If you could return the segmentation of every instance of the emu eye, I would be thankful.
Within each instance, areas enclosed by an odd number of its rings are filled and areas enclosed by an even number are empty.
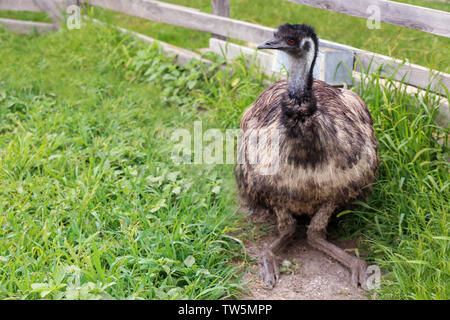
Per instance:
[[[294,45],[295,44],[295,40],[291,39],[289,41],[288,39],[288,43],[291,45]]]

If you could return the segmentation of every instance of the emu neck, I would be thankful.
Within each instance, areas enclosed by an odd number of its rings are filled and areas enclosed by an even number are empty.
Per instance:
[[[290,70],[288,82],[288,89],[290,97],[299,97],[303,95],[307,89],[308,85],[308,81],[310,70],[310,66],[308,66],[305,58],[291,57]]]
[[[298,97],[302,97],[306,92],[311,90],[312,84],[312,58],[307,55],[302,57],[291,57],[290,70],[288,82],[288,91],[291,98]]]
[[[295,138],[304,135],[307,128],[302,124],[307,119],[314,114],[317,109],[316,99],[312,91],[313,78],[312,77],[312,70],[315,61],[316,51],[310,50],[305,54],[297,57],[293,56],[291,58],[290,73],[288,83],[287,93],[284,97],[282,103],[282,121],[287,130],[287,135]]]

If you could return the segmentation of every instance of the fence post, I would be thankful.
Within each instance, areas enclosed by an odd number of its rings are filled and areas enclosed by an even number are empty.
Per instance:
[[[212,13],[216,15],[227,17],[230,17],[230,0],[211,0],[212,2]],[[226,40],[226,37],[220,35],[212,34],[212,37],[218,39],[222,40]]]
[[[54,29],[59,29],[64,21],[64,17],[61,12],[56,3],[52,0],[34,0],[35,4],[42,10],[46,12],[48,16],[52,21],[53,23]]]

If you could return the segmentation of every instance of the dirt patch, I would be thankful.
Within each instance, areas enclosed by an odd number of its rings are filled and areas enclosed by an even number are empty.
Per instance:
[[[351,284],[349,270],[325,254],[309,246],[306,241],[306,226],[299,224],[295,238],[279,257],[279,262],[285,264],[285,271],[281,273],[280,279],[273,289],[267,289],[265,285],[259,278],[259,255],[267,245],[276,239],[277,233],[274,221],[268,221],[266,232],[268,235],[256,240],[248,240],[244,241],[250,263],[249,270],[243,277],[243,281],[249,282],[247,286],[248,293],[241,296],[241,299],[276,300],[282,299],[291,300],[324,300],[329,299],[338,300],[367,299],[367,293],[359,288],[354,288]],[[349,251],[357,247],[355,240],[341,241],[331,241],[340,247]]]

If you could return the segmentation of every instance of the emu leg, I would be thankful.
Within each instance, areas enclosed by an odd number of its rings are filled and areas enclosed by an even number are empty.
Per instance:
[[[296,223],[295,219],[288,213],[284,211],[280,211],[276,210],[278,222],[279,237],[266,249],[262,255],[261,260],[260,277],[267,285],[270,289],[274,287],[275,283],[279,280],[279,269],[277,264],[276,257],[289,242],[292,238],[293,234],[295,233]]]
[[[366,272],[367,266],[366,262],[347,253],[345,251],[326,240],[326,229],[328,222],[336,207],[330,203],[320,208],[313,217],[307,231],[307,242],[313,247],[327,254],[345,266],[350,269],[352,285],[356,287],[360,284],[362,288],[367,290],[366,282],[367,278],[367,274]]]

